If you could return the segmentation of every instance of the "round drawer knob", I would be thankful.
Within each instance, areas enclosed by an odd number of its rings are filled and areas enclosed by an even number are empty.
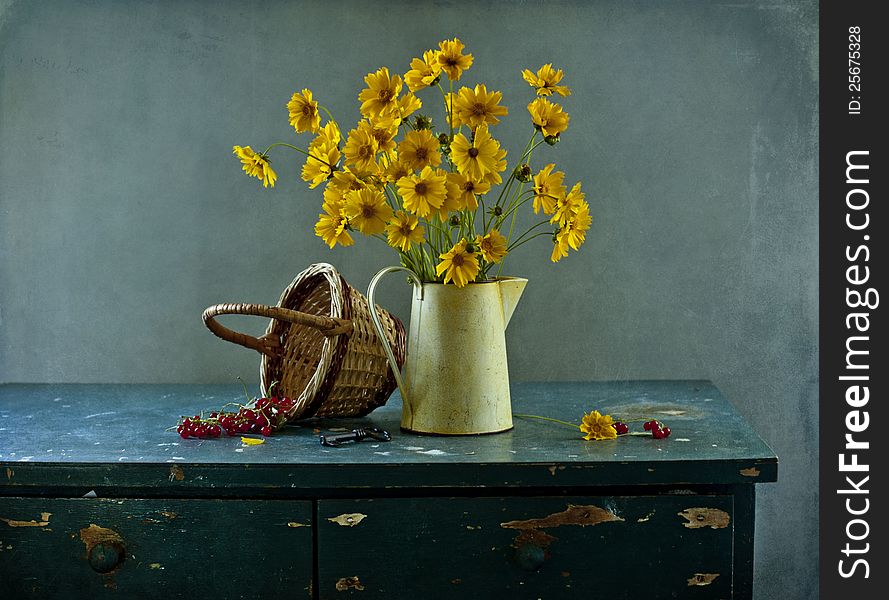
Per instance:
[[[92,569],[99,573],[109,573],[119,566],[123,561],[125,557],[125,549],[119,544],[115,542],[102,542],[94,545],[89,552],[89,562]]]
[[[546,553],[544,549],[534,544],[522,544],[516,551],[516,561],[521,568],[528,571],[533,571],[538,569],[542,566],[546,559]]]

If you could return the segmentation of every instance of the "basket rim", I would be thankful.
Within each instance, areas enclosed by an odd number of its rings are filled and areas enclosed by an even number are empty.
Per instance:
[[[326,283],[330,289],[330,299],[329,316],[336,318],[343,318],[346,311],[341,275],[332,264],[322,262],[311,265],[297,275],[281,293],[277,306],[284,308],[299,309],[295,306],[291,306],[294,297],[303,295],[305,286]],[[305,408],[317,394],[324,384],[334,361],[341,336],[324,338],[317,368],[294,403],[294,411],[298,412]],[[280,379],[280,373],[272,373],[269,356],[263,355],[260,365],[260,378],[262,395],[268,396],[270,384]],[[266,334],[273,334],[278,323],[278,319],[270,319]]]

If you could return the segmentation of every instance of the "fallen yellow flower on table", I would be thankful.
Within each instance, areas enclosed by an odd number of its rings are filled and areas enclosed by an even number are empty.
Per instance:
[[[259,445],[265,443],[265,439],[254,438],[242,436],[241,438],[241,442],[246,445]]]
[[[613,418],[609,415],[602,415],[596,409],[590,413],[583,416],[582,422],[579,427],[581,431],[587,435],[583,436],[585,440],[594,440],[613,439],[617,437],[617,432],[613,425]]]

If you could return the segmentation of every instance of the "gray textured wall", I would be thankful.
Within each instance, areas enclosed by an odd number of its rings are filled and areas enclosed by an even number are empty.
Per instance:
[[[817,5],[813,2],[698,3],[668,2],[473,3],[449,1],[395,4],[300,2],[0,1],[0,381],[234,382],[237,375],[255,381],[259,356],[213,338],[198,319],[204,306],[225,300],[273,302],[292,276],[312,261],[331,261],[359,288],[394,257],[379,244],[330,252],[311,232],[321,199],[298,179],[299,157],[282,151],[274,156],[281,181],[270,191],[242,174],[230,146],[293,140],[284,105],[294,90],[309,86],[345,123],[358,117],[355,99],[366,73],[384,64],[403,72],[410,58],[445,37],[459,35],[477,60],[465,79],[502,90],[512,114],[496,132],[514,155],[526,139],[529,92],[518,70],[551,61],[564,68],[575,94],[564,103],[573,120],[562,144],[541,154],[560,163],[572,182],[582,178],[595,218],[585,249],[553,267],[545,238],[518,251],[507,271],[532,280],[508,334],[514,377],[536,379],[710,378],[716,382],[781,457],[781,483],[761,487],[758,506],[757,598],[814,598],[817,587]],[[409,292],[392,282],[380,301],[406,317]],[[244,319],[235,324],[259,332],[263,324]]]

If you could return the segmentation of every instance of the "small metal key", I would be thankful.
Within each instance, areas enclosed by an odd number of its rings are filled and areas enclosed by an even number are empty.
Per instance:
[[[355,428],[351,432],[332,434],[324,434],[320,435],[320,441],[321,445],[331,447],[337,447],[352,442],[360,442],[366,438],[370,438],[374,440],[386,442],[391,441],[391,436],[387,431],[376,428]]]

